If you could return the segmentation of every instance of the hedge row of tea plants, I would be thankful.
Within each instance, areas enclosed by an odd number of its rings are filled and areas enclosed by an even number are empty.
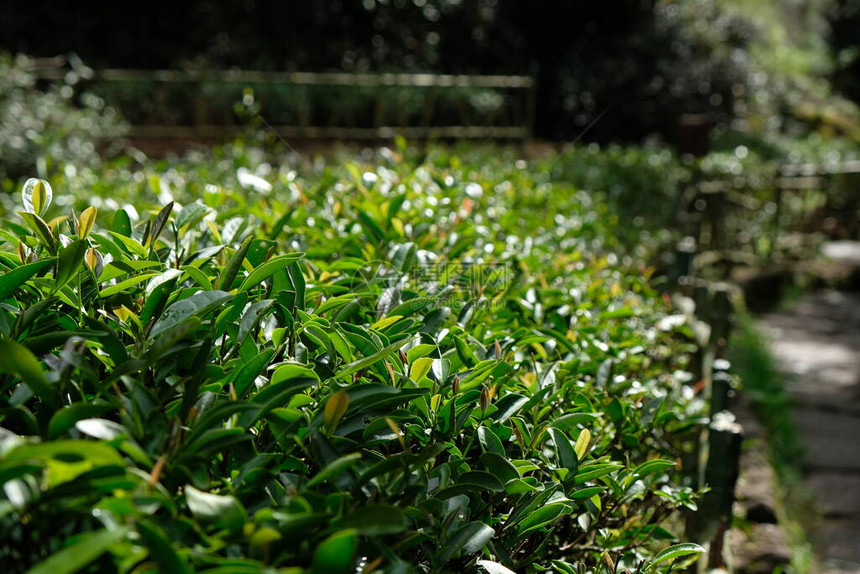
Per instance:
[[[8,210],[0,230],[0,560],[6,571],[64,572],[390,572],[664,572],[694,558],[700,548],[683,540],[680,509],[695,509],[697,494],[686,485],[678,462],[694,436],[705,409],[690,386],[687,361],[695,342],[686,318],[674,312],[646,263],[652,244],[645,232],[634,250],[618,243],[621,223],[600,196],[577,191],[520,162],[489,156],[470,162],[444,151],[408,158],[405,150],[383,150],[365,163],[316,164],[301,175],[291,168],[252,164],[244,151],[176,164],[119,160],[97,171],[64,169],[49,181],[32,178],[4,202]]]
[[[53,86],[47,92],[36,89],[38,80],[32,71],[35,61],[23,55],[13,56],[0,51],[0,179],[26,177],[36,168],[43,171],[51,168],[55,159],[81,166],[94,166],[100,163],[99,148],[107,138],[119,138],[125,131],[124,123],[117,112],[106,105],[103,99],[90,93],[76,94],[75,85],[85,76],[92,73],[77,60],[63,82]]]

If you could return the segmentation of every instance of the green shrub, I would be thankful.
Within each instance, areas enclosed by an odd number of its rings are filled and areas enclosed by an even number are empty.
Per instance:
[[[33,173],[52,174],[64,163],[80,167],[99,164],[98,146],[103,138],[117,137],[123,133],[124,127],[118,116],[98,97],[85,93],[76,98],[73,85],[80,81],[83,67],[69,71],[64,82],[47,91],[36,90],[36,79],[31,70],[33,61],[24,56],[13,57],[0,53],[0,183],[11,192],[11,182],[2,182],[6,178],[17,179]]]
[[[188,172],[117,162],[91,181],[87,171],[56,178],[56,197],[73,192],[60,211],[46,181],[29,180],[23,190],[23,212],[0,227],[0,454],[0,560],[8,569],[40,571],[379,572],[601,572],[666,568],[700,549],[694,545],[674,545],[679,508],[695,508],[696,493],[684,485],[677,464],[704,406],[682,383],[693,338],[685,326],[663,320],[670,308],[649,283],[650,271],[616,241],[616,220],[601,200],[498,157],[474,165],[441,151],[415,163],[388,149],[371,169],[358,163],[318,168],[304,178],[288,168],[248,171],[240,154],[187,165]],[[111,191],[116,199],[81,211],[82,198]],[[155,209],[151,202],[168,194],[176,201]]]

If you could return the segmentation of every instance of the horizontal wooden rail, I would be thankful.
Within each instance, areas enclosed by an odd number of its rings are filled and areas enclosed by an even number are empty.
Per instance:
[[[93,78],[110,82],[152,81],[162,83],[190,83],[212,81],[227,83],[269,83],[276,84],[384,87],[388,86],[429,88],[438,87],[516,89],[528,89],[534,87],[534,78],[527,76],[482,75],[461,75],[414,73],[277,72],[273,71],[229,70],[204,70],[200,71],[103,69],[94,72]],[[61,80],[67,75],[67,69],[35,66],[32,70],[38,77],[51,80]]]
[[[525,139],[529,134],[527,127],[471,126],[442,126],[424,127],[410,126],[402,127],[384,126],[375,128],[323,127],[303,126],[273,126],[273,130],[282,137],[287,138],[372,140],[391,139],[399,135],[409,139]],[[243,127],[210,125],[192,126],[173,126],[139,125],[130,127],[128,135],[133,138],[196,139],[219,139],[235,135],[247,129]]]
[[[860,161],[855,160],[831,164],[829,163],[818,164],[814,163],[798,164],[788,164],[780,167],[780,174],[784,177],[807,177],[821,175],[832,175],[860,173]]]
[[[536,85],[533,77],[512,75],[463,75],[416,73],[297,72],[248,70],[148,70],[110,69],[94,70],[62,57],[30,61],[29,70],[35,77],[49,81],[69,81],[69,73],[96,85],[142,84],[155,96],[175,87],[194,99],[193,110],[173,125],[163,118],[152,117],[131,128],[130,136],[142,139],[222,139],[241,132],[245,128],[227,125],[212,125],[213,110],[224,103],[207,97],[203,92],[212,85],[239,86],[248,85],[322,87],[329,86],[346,88],[344,96],[335,95],[320,103],[304,90],[295,90],[290,103],[298,117],[294,124],[274,128],[283,138],[378,140],[401,135],[410,139],[526,139],[530,137],[535,115]],[[456,92],[469,89],[507,92],[500,101],[508,103],[500,109],[485,110],[473,107],[469,92]],[[392,88],[421,90],[424,102],[408,113],[400,109]],[[349,88],[372,88],[372,101],[367,102],[364,93],[358,101],[367,109],[340,108],[336,104],[339,98],[349,97]],[[446,104],[447,115],[443,125],[433,125],[437,109]],[[447,91],[461,99],[450,102],[439,97]],[[355,121],[357,114],[373,120],[367,123]],[[356,123],[365,123],[364,127],[356,127]],[[523,96],[519,99],[511,90]]]

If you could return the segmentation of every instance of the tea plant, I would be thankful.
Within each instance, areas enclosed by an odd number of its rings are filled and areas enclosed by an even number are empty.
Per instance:
[[[703,405],[683,383],[692,334],[682,321],[663,320],[671,310],[649,281],[651,269],[615,241],[616,219],[601,200],[502,159],[477,167],[445,152],[409,159],[395,149],[373,169],[355,162],[316,170],[311,178],[215,162],[178,175],[152,169],[130,179],[105,172],[120,202],[97,201],[83,210],[84,190],[66,199],[80,210],[56,213],[51,199],[73,192],[34,178],[25,183],[17,217],[4,221],[0,230],[0,538],[0,561],[14,570],[40,572],[447,572],[484,571],[496,573],[660,571],[702,550],[673,535],[679,508],[695,508],[696,493],[684,485],[677,462],[699,423]],[[156,196],[170,200],[160,207],[146,206]]]

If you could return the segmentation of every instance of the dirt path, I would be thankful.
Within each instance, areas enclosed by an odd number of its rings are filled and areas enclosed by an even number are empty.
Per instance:
[[[818,556],[829,572],[860,572],[860,293],[825,291],[803,297],[787,311],[766,314],[760,318],[760,325],[771,340],[770,346],[779,368],[787,377],[787,390],[794,400],[791,416],[805,453],[801,463],[807,488],[815,495],[819,517],[815,524],[804,525],[812,538]]]

